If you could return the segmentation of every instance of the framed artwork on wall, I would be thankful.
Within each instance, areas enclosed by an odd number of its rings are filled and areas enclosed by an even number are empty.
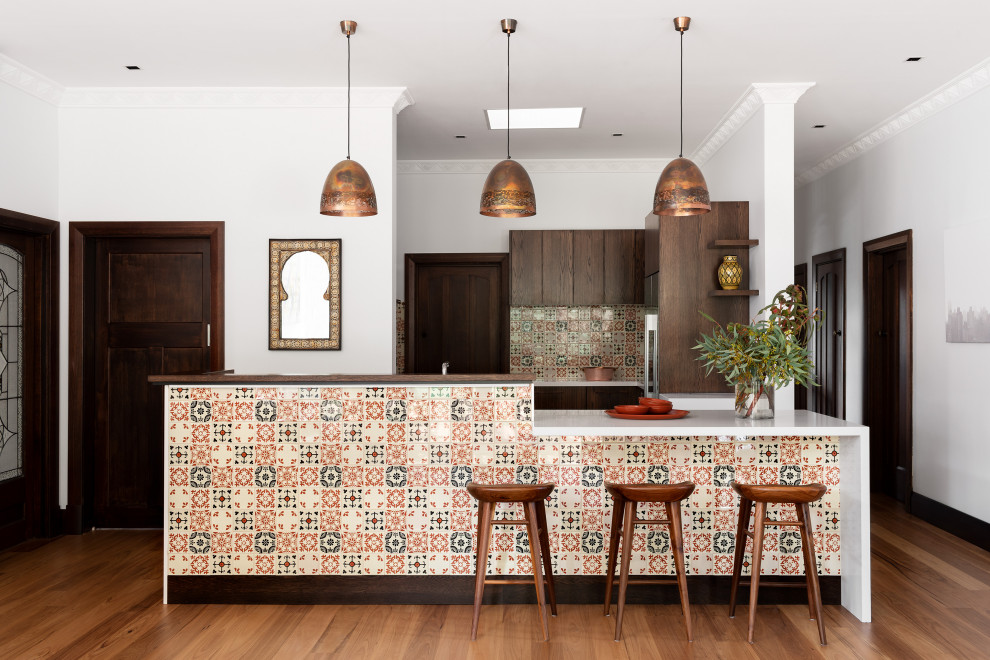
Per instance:
[[[990,343],[990,286],[988,288],[986,246],[990,238],[990,227],[969,225],[949,229],[944,232],[944,260],[946,307],[946,343]]]
[[[269,243],[269,350],[341,350],[341,239],[271,239]]]

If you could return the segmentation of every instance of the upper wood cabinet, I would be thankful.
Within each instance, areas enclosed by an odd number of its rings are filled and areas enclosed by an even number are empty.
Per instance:
[[[564,305],[631,304],[643,302],[643,261],[644,239],[642,230],[510,230],[511,284],[511,305]]]

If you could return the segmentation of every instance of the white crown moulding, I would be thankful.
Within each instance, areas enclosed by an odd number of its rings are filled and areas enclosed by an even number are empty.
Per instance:
[[[59,107],[74,108],[257,108],[265,107],[286,108],[328,108],[347,107],[347,88],[251,87],[133,88],[89,88],[71,87],[65,89]],[[351,89],[351,107],[364,108],[391,108],[396,114],[415,102],[408,90],[402,87],[364,87]]]
[[[347,107],[347,88],[300,87],[65,87],[0,52],[0,80],[31,95],[58,107],[77,108],[153,108],[176,107],[186,108],[261,107],[329,108]],[[396,115],[415,101],[406,87],[358,87],[351,90],[351,106],[365,108],[391,108]]]
[[[64,90],[62,86],[43,75],[0,53],[0,80],[18,89],[55,106],[59,106]]]
[[[699,167],[711,158],[764,104],[793,104],[809,89],[817,83],[811,82],[802,83],[752,83],[703,141],[696,151],[692,153],[691,158]]]
[[[566,173],[650,173],[655,175],[663,169],[670,159],[524,159],[517,159],[524,164],[528,172]],[[397,174],[488,174],[498,160],[397,160]]]
[[[822,177],[827,173],[856,158],[909,128],[983,89],[990,83],[990,58],[987,58],[939,88],[881,122],[826,158],[817,165],[800,174],[796,179],[797,185],[803,185]]]

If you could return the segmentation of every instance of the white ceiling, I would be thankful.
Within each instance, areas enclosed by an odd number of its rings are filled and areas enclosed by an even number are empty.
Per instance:
[[[990,3],[985,0],[832,0],[814,3],[801,0],[707,0],[703,3],[638,0],[604,3],[587,0],[508,0],[501,2],[441,0],[366,0],[348,3],[305,0],[85,0],[0,0],[0,52],[65,86],[340,86],[345,84],[346,41],[337,27],[340,19],[358,20],[359,30],[352,40],[354,86],[407,86],[416,102],[398,116],[399,159],[499,159],[504,153],[504,132],[487,130],[482,109],[505,107],[505,39],[498,20],[511,16],[520,22],[512,41],[512,104],[516,107],[585,106],[583,128],[513,132],[513,157],[520,158],[665,158],[678,151],[678,39],[671,18],[686,13],[694,19],[685,39],[685,154],[693,152],[753,82],[817,82],[798,103],[796,113],[796,172],[803,172],[868,129],[990,55]],[[920,63],[904,63],[909,56],[925,57]]]

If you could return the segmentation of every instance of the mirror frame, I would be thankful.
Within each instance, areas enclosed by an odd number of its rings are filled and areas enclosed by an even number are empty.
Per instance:
[[[341,350],[341,259],[342,243],[341,239],[269,239],[269,350]],[[295,338],[287,339],[281,337],[281,302],[288,298],[281,283],[282,270],[287,260],[296,253],[310,251],[322,257],[327,263],[330,275],[329,289],[330,317],[329,338],[317,338],[307,339]]]

